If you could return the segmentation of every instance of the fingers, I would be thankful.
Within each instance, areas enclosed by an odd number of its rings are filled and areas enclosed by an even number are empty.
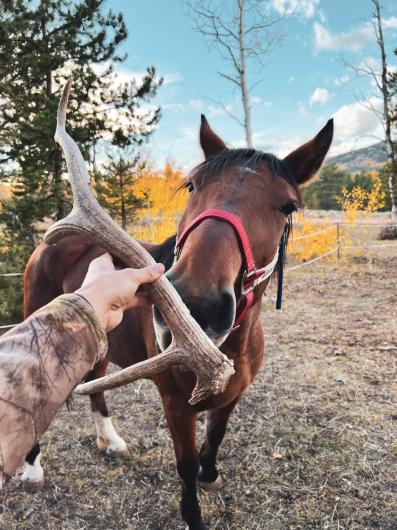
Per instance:
[[[165,269],[163,264],[157,263],[141,269],[124,269],[122,272],[131,280],[138,286],[142,284],[148,283],[152,283],[159,279],[163,274]]]
[[[88,271],[89,273],[94,274],[110,272],[115,270],[112,257],[109,253],[105,253],[91,261]]]
[[[128,309],[136,307],[149,306],[153,305],[153,302],[149,295],[142,293],[139,294],[137,294],[131,298],[127,304],[122,307],[123,312],[124,311]]]

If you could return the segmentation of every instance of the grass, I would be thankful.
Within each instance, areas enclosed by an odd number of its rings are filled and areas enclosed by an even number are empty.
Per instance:
[[[266,337],[266,359],[260,375],[239,404],[220,452],[219,462],[225,481],[223,489],[215,494],[199,493],[204,517],[211,529],[328,530],[395,530],[397,526],[396,430],[397,294],[397,258],[389,257],[366,262],[361,259],[352,265],[308,267],[287,275],[283,311],[275,312],[273,289],[265,299],[262,316]],[[43,440],[46,484],[42,492],[32,495],[23,492],[18,480],[14,479],[1,494],[0,528],[6,530],[26,529],[73,530],[171,530],[184,528],[178,510],[179,488],[171,441],[156,390],[150,382],[145,381],[108,393],[108,401],[119,432],[129,444],[130,455],[119,461],[97,454],[87,401],[76,397],[72,412],[61,411]],[[199,421],[199,439],[203,437],[204,421]]]

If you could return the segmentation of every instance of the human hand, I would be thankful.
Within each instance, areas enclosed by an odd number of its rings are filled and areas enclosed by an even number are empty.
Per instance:
[[[125,310],[134,307],[153,304],[151,300],[145,293],[136,293],[139,286],[146,283],[152,283],[159,279],[164,272],[164,265],[156,264],[140,269],[128,268],[116,271],[110,254],[106,253],[91,262],[82,285],[76,292],[84,297],[93,307],[100,324],[106,331],[110,331],[120,323]]]

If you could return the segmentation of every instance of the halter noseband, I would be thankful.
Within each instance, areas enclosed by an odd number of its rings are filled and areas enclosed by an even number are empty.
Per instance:
[[[215,219],[228,224],[233,228],[238,240],[242,255],[243,261],[243,272],[241,294],[236,310],[236,315],[233,329],[236,329],[243,321],[254,302],[254,289],[261,283],[268,279],[272,274],[279,260],[279,247],[285,243],[283,237],[271,262],[264,267],[259,269],[256,268],[251,249],[248,236],[239,218],[234,214],[225,210],[215,209],[211,209],[203,212],[193,219],[185,228],[177,238],[175,249],[175,260],[178,259],[188,235],[202,222],[207,219]]]

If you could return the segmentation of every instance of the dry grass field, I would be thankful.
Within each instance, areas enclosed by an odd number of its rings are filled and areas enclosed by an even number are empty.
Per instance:
[[[264,302],[263,323],[266,334],[266,361],[257,380],[240,402],[220,452],[220,465],[225,481],[223,489],[217,494],[199,493],[204,517],[211,529],[237,530],[395,530],[397,526],[397,445],[396,374],[397,350],[397,257],[372,258],[370,264],[363,257],[348,265],[315,265],[287,274],[283,311],[275,312],[271,291]],[[166,427],[159,398],[152,384],[146,381],[108,393],[108,401],[120,433],[129,444],[130,455],[124,459],[111,459],[97,453],[87,399],[75,398],[72,411],[62,410],[43,440],[46,485],[39,494],[25,494],[15,478],[1,494],[0,529],[5,530],[27,529],[36,530],[173,530],[183,528],[178,509],[179,488],[170,436]],[[200,422],[199,438],[203,436],[204,418]]]

